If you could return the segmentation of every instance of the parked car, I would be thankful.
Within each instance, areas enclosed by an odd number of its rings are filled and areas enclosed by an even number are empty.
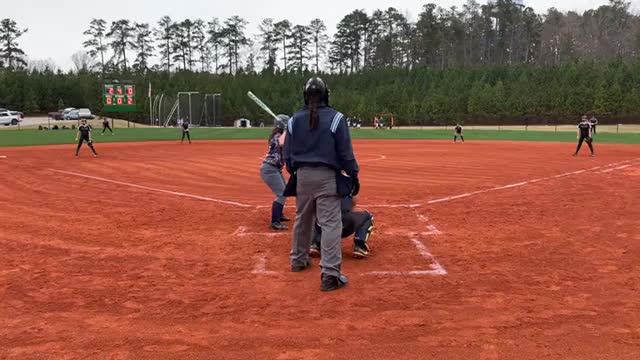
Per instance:
[[[8,126],[11,125],[18,125],[18,124],[21,120],[19,116],[20,115],[12,115],[11,112],[7,111],[2,111],[4,112],[0,112],[0,125]]]
[[[63,115],[64,109],[60,109],[60,110],[53,112],[49,112],[47,116],[55,120],[63,120]]]
[[[67,120],[79,120],[81,119],[79,110],[72,110],[66,114],[64,119]]]
[[[21,121],[23,120],[25,116],[24,117],[24,113],[16,111],[10,111],[11,114],[17,116],[20,122]]]
[[[79,112],[80,119],[87,119],[91,120],[95,118],[95,116],[91,113],[90,109],[86,108],[80,108],[82,109],[78,109],[78,114]]]
[[[67,108],[63,110],[62,115],[63,120],[73,120],[68,118],[69,113],[77,109],[74,108]]]

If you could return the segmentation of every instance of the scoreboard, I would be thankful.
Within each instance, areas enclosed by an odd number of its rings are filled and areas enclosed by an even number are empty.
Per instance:
[[[123,113],[136,111],[136,94],[135,85],[129,84],[105,84],[103,91],[103,112],[118,112]]]

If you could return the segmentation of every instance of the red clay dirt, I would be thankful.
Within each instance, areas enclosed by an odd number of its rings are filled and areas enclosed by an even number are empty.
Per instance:
[[[93,159],[85,148],[79,159],[73,159],[74,146],[0,148],[0,202],[0,358],[207,359],[640,359],[640,146],[597,145],[598,158],[570,157],[574,144],[469,141],[465,145],[434,141],[356,141],[355,148],[362,167],[363,192],[359,203],[370,207],[376,218],[372,258],[361,262],[350,258],[350,241],[345,241],[343,270],[352,280],[346,289],[328,295],[319,291],[319,263],[301,275],[288,272],[289,236],[267,236],[268,210],[272,196],[259,177],[260,158],[266,150],[266,141],[217,141],[181,145],[174,143],[95,144],[102,157]],[[448,275],[366,275],[375,271],[403,273],[431,269],[434,263],[422,255],[411,239],[418,239],[447,271]],[[592,170],[436,203],[429,201],[587,169]],[[187,197],[154,189],[240,203],[246,207]],[[417,208],[383,206],[421,203]],[[442,233],[436,236],[428,225],[434,226]],[[88,178],[52,170],[92,176]]]

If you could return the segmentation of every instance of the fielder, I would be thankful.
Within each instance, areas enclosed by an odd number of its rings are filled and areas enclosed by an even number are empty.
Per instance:
[[[592,133],[592,127],[591,123],[586,116],[582,116],[582,122],[578,126],[577,132],[578,144],[576,151],[573,156],[577,156],[581,148],[582,144],[586,141],[591,151],[591,157],[595,157],[594,150],[592,143],[593,142]]]
[[[454,143],[458,142],[457,141],[457,139],[459,136],[464,144],[464,132],[463,128],[460,124],[456,124],[456,126],[454,129]]]
[[[597,133],[596,128],[598,124],[598,120],[595,116],[595,115],[591,117],[590,122],[592,126],[592,135],[595,135]]]
[[[191,143],[190,130],[190,126],[189,122],[183,122],[181,126],[182,128],[182,134],[181,145],[184,141],[185,137],[187,137],[190,145]]]
[[[108,130],[111,132],[111,135],[114,135],[114,133],[110,125],[109,120],[110,119],[105,118],[103,121],[103,129],[101,133],[101,135],[104,135],[105,131]]]
[[[80,142],[78,144],[75,157],[78,157],[80,149],[85,141],[86,141],[89,147],[92,151],[95,157],[99,156],[93,146],[93,142],[91,134],[92,130],[90,125],[87,124],[87,120],[81,120],[81,124],[78,128],[78,132],[75,140]]]

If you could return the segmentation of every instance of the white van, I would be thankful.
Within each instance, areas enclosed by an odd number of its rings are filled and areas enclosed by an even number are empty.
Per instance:
[[[94,119],[95,117],[88,108],[82,108],[77,110],[79,114],[79,118],[82,119]]]

